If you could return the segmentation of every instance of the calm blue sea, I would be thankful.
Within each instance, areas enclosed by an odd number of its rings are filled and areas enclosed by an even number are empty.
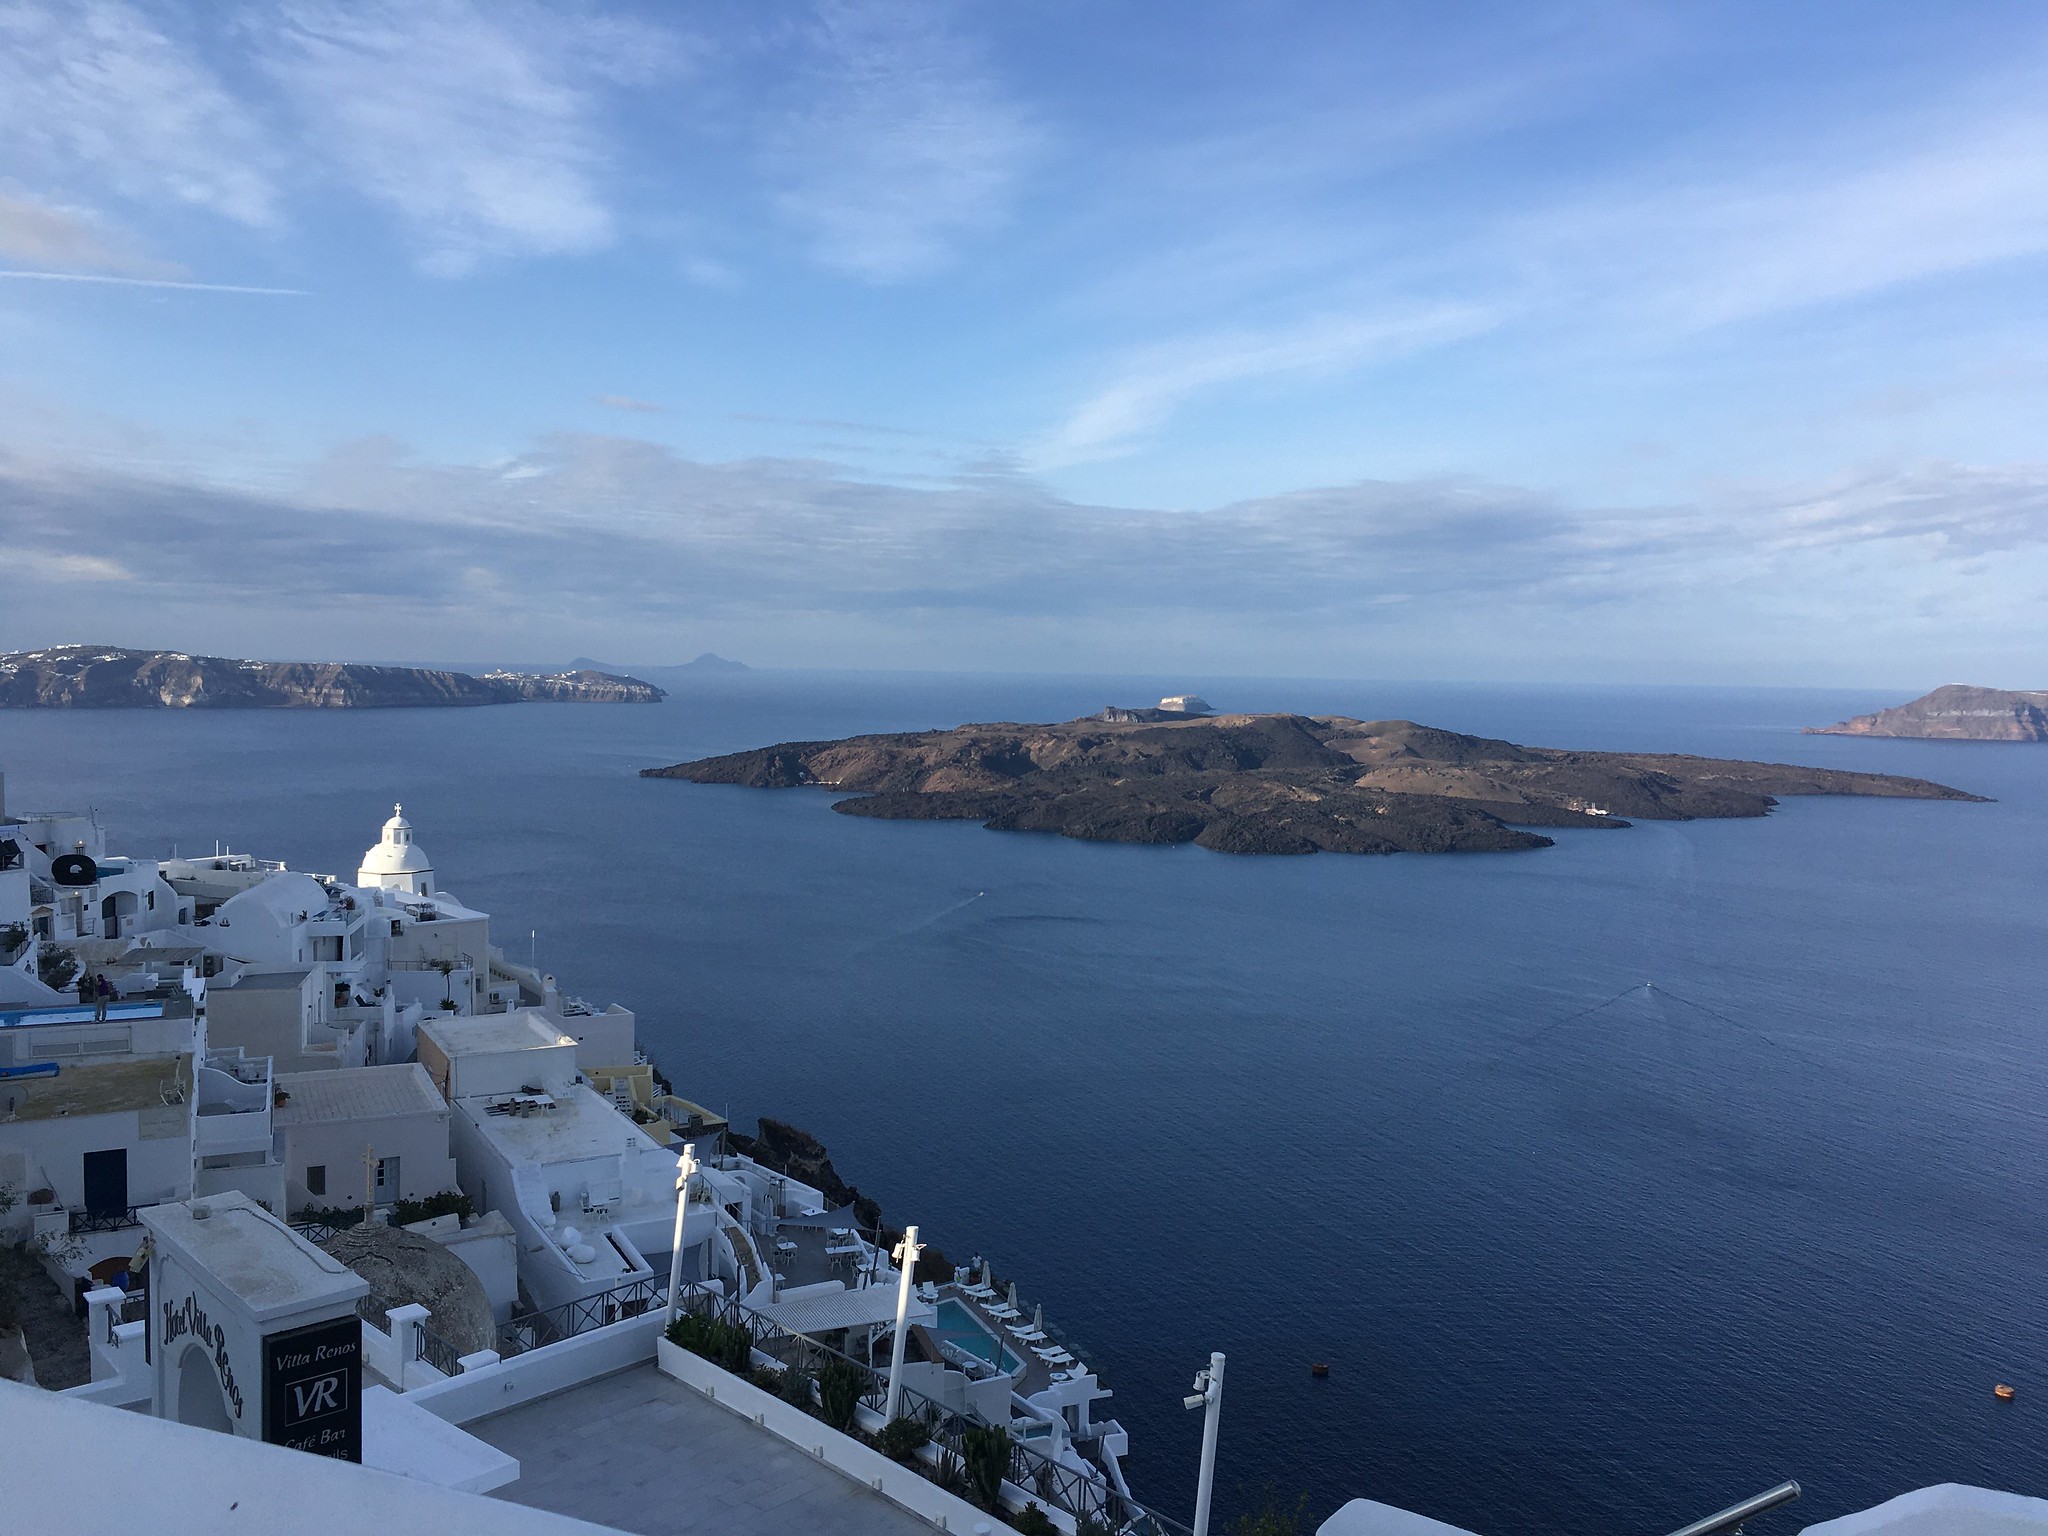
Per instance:
[[[143,855],[232,845],[347,875],[398,798],[451,890],[494,913],[499,937],[593,1000],[623,1000],[680,1090],[747,1120],[765,1111],[820,1134],[845,1174],[956,1257],[985,1250],[1081,1345],[1115,1389],[1139,1495],[1186,1518],[1200,1424],[1179,1402],[1211,1348],[1229,1354],[1220,1477],[1225,1514],[1272,1488],[1317,1516],[1361,1494],[1489,1532],[1662,1532],[1790,1475],[1808,1495],[1758,1531],[1785,1531],[1925,1483],[1958,1479],[2048,1495],[2048,1368],[2044,887],[2048,747],[1873,742],[1796,733],[1910,694],[1545,689],[1225,680],[758,674],[690,685],[656,708],[544,706],[351,713],[9,713],[0,722],[10,803],[97,805],[119,848]],[[1255,859],[834,816],[827,796],[638,780],[638,767],[777,741],[993,719],[1055,720],[1195,686],[1220,706],[1396,716],[1543,745],[1692,751],[1916,773],[1997,797],[1994,805],[1797,800],[1769,819],[1565,833],[1545,852],[1447,857]]]

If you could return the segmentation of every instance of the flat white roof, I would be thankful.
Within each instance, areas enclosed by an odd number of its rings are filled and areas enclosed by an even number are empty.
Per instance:
[[[184,1251],[251,1309],[258,1321],[327,1301],[351,1301],[368,1292],[367,1282],[339,1260],[317,1248],[242,1193],[231,1191],[197,1200],[149,1207],[139,1217],[162,1249]],[[208,1210],[205,1218],[194,1216],[199,1207]]]
[[[388,1472],[80,1400],[57,1392],[0,1381],[0,1440],[20,1466],[39,1468],[44,1475],[9,1479],[8,1522],[19,1529],[90,1533],[148,1531],[153,1536],[217,1536],[222,1530],[305,1533],[309,1536],[355,1536],[364,1531],[425,1536],[599,1536],[611,1529],[520,1504],[447,1489]]]
[[[423,1019],[417,1031],[428,1037],[452,1060],[465,1055],[536,1049],[575,1044],[574,1038],[566,1035],[531,1009],[510,1013]]]
[[[279,1074],[273,1080],[275,1089],[288,1094],[288,1102],[272,1110],[272,1123],[278,1126],[370,1120],[446,1112],[447,1106],[424,1067],[417,1062]]]
[[[488,1105],[507,1101],[506,1095],[480,1095],[456,1100],[456,1105],[511,1162],[538,1164],[565,1163],[621,1154],[630,1146],[635,1152],[667,1153],[610,1103],[585,1085],[577,1084],[551,1094],[555,1106],[528,1114],[489,1114]]]

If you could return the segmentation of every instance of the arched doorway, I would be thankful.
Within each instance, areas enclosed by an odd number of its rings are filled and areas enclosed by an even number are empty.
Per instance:
[[[203,1347],[194,1344],[188,1347],[180,1360],[177,1373],[177,1421],[190,1426],[227,1432],[233,1429],[213,1362]]]

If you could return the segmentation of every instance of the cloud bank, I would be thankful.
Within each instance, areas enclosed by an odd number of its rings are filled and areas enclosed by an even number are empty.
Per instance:
[[[1274,635],[1345,632],[1366,649],[1394,638],[1410,654],[1466,629],[1595,632],[1605,645],[1687,603],[1721,616],[1741,605],[1811,625],[1815,562],[1885,573],[1868,595],[1906,615],[1953,596],[1978,611],[2032,591],[2048,546],[2048,465],[1994,471],[1934,463],[1772,497],[1759,493],[1714,507],[1582,508],[1515,488],[1456,482],[1363,482],[1259,498],[1199,512],[1081,505],[1009,476],[917,489],[860,480],[829,464],[767,460],[704,465],[634,438],[560,435],[511,461],[482,465],[421,464],[384,439],[353,444],[305,471],[289,494],[8,461],[0,475],[0,536],[35,580],[6,625],[8,643],[48,642],[48,617],[106,586],[130,615],[232,610],[292,624],[375,612],[396,653],[436,635],[515,628],[539,645],[714,621],[784,629],[836,661],[826,638],[840,620],[914,640],[929,625],[929,665],[958,653],[963,624],[1044,638],[1075,625],[1140,652],[1151,638],[1196,623],[1215,644],[1269,655]]]

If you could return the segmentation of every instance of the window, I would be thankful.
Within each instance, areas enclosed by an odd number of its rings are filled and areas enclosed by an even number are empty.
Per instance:
[[[305,1182],[309,1195],[326,1196],[326,1169],[324,1165],[311,1165],[306,1168]]]
[[[400,1159],[396,1157],[378,1158],[375,1177],[375,1191],[380,1198],[396,1198],[399,1182],[399,1169]]]

